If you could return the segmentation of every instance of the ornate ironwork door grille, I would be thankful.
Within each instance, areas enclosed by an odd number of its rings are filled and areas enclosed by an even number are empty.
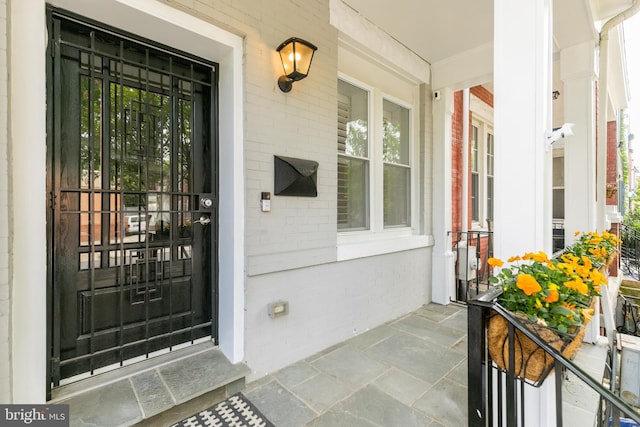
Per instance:
[[[48,96],[48,153],[50,204],[48,216],[49,248],[51,384],[57,386],[61,379],[116,364],[206,336],[216,337],[216,254],[217,216],[216,65],[178,53],[51,10],[49,16],[50,50]]]

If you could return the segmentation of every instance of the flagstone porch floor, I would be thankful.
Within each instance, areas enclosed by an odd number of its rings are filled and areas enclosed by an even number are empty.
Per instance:
[[[467,307],[454,304],[447,305],[428,304],[415,311],[332,347],[244,386],[243,393],[276,427],[362,427],[467,426]],[[179,366],[171,365],[140,373],[128,381],[120,381],[66,401],[71,404],[72,426],[113,425],[167,426],[216,403],[243,387],[244,380],[233,381],[226,391],[214,391],[187,402],[202,384],[202,375],[186,375],[193,372],[204,372],[205,367],[191,366],[196,362],[207,365],[205,377],[218,377],[220,372],[241,372],[243,368],[218,359],[223,356],[205,351],[195,359],[184,359]],[[568,377],[564,382],[563,391],[565,426],[579,426],[592,425],[598,396],[575,378]],[[592,376],[602,378],[606,354],[606,340],[595,345],[584,344],[575,361]],[[148,406],[166,395],[182,405],[163,412]],[[162,377],[167,389],[159,387],[156,392],[148,378]],[[96,411],[103,414],[100,422],[92,421]],[[169,376],[167,370],[179,372]]]
[[[410,426],[467,426],[467,326],[466,309],[462,306],[429,304],[399,319],[369,331],[247,385],[243,392],[255,406],[278,427],[321,426],[333,427]]]
[[[409,314],[344,342],[247,385],[243,393],[278,427],[361,427],[468,426],[467,409],[467,307],[452,304],[447,306],[428,304]],[[596,393],[571,374],[565,376],[563,383],[563,420],[566,427],[593,425],[598,398]],[[593,378],[602,379],[607,354],[606,339],[602,338],[595,344],[584,344],[573,361]]]

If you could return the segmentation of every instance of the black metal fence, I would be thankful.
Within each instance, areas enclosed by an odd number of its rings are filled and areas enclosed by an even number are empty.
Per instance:
[[[635,279],[640,279],[640,233],[633,228],[621,223],[621,238],[622,242],[621,249],[621,268],[624,274]]]
[[[469,427],[504,426],[512,427],[525,425],[527,406],[525,388],[529,386],[537,387],[541,385],[546,375],[536,381],[521,378],[516,373],[518,357],[522,357],[522,353],[518,354],[518,346],[516,332],[527,337],[552,359],[552,368],[557,372],[571,372],[582,382],[599,394],[600,398],[596,411],[596,427],[637,425],[624,422],[640,423],[640,414],[632,407],[597,380],[590,376],[561,354],[549,344],[527,328],[507,311],[495,302],[502,291],[499,287],[492,289],[468,301],[468,407]],[[507,321],[507,353],[503,355],[507,362],[506,369],[498,368],[495,362],[490,355],[487,328],[490,316],[501,315]],[[555,375],[555,418],[557,427],[563,427],[562,385],[563,375]],[[610,362],[616,356],[614,347],[614,353],[610,353]],[[615,391],[615,374],[612,383]],[[604,375],[610,377],[610,371]]]

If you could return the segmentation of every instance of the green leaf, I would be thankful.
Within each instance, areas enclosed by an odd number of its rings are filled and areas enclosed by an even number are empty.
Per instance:
[[[567,316],[574,314],[572,310],[568,309],[567,307],[555,305],[551,310],[552,313]]]

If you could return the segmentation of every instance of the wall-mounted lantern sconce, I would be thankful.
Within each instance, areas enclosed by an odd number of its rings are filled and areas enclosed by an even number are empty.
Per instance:
[[[293,37],[280,44],[276,50],[279,54],[281,59],[284,71],[284,75],[280,76],[278,80],[278,86],[285,93],[291,90],[293,82],[301,80],[307,77],[310,67],[312,59],[317,47],[307,41]]]

